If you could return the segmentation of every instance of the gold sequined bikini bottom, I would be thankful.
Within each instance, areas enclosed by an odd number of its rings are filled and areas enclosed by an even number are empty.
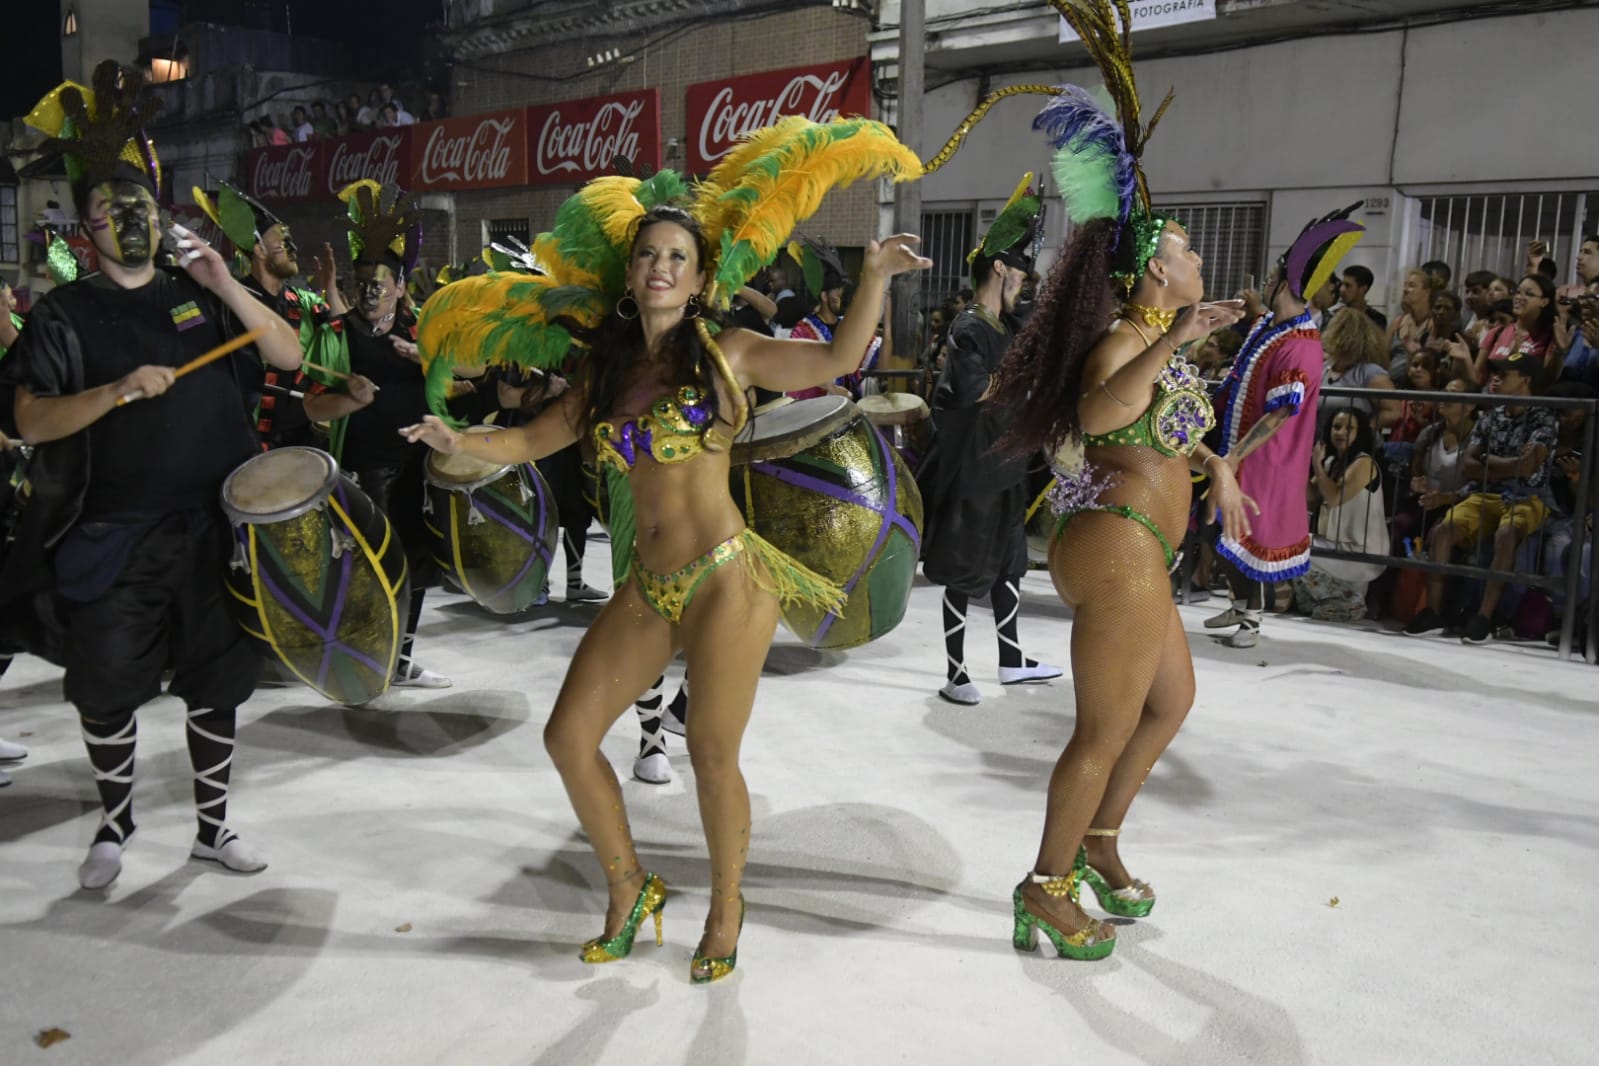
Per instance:
[[[805,567],[752,531],[746,528],[681,569],[668,574],[655,573],[640,564],[635,551],[631,569],[647,602],[669,623],[678,624],[700,585],[719,567],[736,559],[742,559],[751,576],[760,587],[775,595],[784,606],[799,602],[813,604],[841,617],[846,597],[837,584]]]

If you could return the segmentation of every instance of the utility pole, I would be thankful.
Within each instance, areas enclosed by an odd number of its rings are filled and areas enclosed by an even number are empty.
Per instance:
[[[922,156],[925,46],[925,0],[901,0],[898,48],[897,131],[900,141]],[[891,367],[899,368],[913,367],[920,353],[921,332],[918,327],[922,272],[910,272],[897,276],[891,288]],[[920,233],[922,229],[920,181],[895,184],[894,229],[896,233]]]

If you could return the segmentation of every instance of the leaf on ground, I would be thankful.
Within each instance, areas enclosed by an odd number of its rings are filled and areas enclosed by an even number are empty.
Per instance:
[[[413,923],[407,922],[395,927],[394,931],[398,933],[407,933],[413,930]]]
[[[53,1027],[37,1033],[35,1041],[39,1047],[47,1049],[58,1043],[70,1039],[71,1034],[59,1027]]]
[[[1331,908],[1335,908],[1339,906],[1340,902],[1340,898],[1336,896],[1330,898],[1327,905]]]
[[[18,734],[20,737],[27,738],[31,737],[34,735],[33,731],[23,731]]]

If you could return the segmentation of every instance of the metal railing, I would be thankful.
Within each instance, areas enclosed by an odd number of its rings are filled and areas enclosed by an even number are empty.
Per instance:
[[[1516,585],[1564,593],[1565,605],[1561,618],[1558,653],[1563,658],[1570,658],[1578,607],[1586,601],[1588,613],[1587,639],[1583,654],[1588,663],[1599,658],[1595,622],[1599,620],[1599,605],[1590,588],[1581,588],[1583,550],[1592,535],[1586,527],[1595,510],[1592,500],[1594,454],[1599,446],[1599,401],[1573,398],[1532,396],[1514,398],[1516,405],[1557,410],[1579,408],[1587,412],[1581,435],[1580,472],[1574,498],[1572,557],[1564,575],[1555,577],[1515,570],[1502,571],[1471,563],[1443,562],[1400,554],[1382,554],[1313,547],[1312,557],[1368,563],[1447,576],[1502,581]],[[1323,398],[1367,401],[1375,409],[1385,400],[1401,399],[1427,403],[1467,404],[1482,409],[1501,405],[1510,398],[1488,393],[1370,389],[1325,386],[1320,390]],[[1386,515],[1391,549],[1400,543],[1394,535],[1395,507]],[[1473,550],[1480,552],[1485,542],[1492,544],[1492,530],[1480,530]],[[1537,530],[1540,557],[1548,519]],[[1427,528],[1423,526],[1419,540],[1426,543]],[[1482,492],[1491,491],[1492,483],[1485,480]],[[1316,413],[1318,420],[1331,414]]]

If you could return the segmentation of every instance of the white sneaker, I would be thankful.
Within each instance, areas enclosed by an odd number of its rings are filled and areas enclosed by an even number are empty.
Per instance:
[[[425,668],[413,662],[408,667],[402,666],[391,681],[391,687],[410,687],[424,689],[441,689],[453,687],[453,682],[449,677]]]
[[[224,829],[220,832],[226,840],[220,848],[205,845],[197,839],[191,849],[191,858],[216,862],[230,870],[243,873],[253,873],[267,868],[268,862],[263,853],[242,841],[239,837]]]
[[[1224,638],[1222,642],[1228,647],[1239,649],[1253,648],[1257,645],[1260,629],[1258,621],[1243,621],[1235,632]]]
[[[1203,621],[1203,626],[1208,629],[1219,629],[1241,624],[1245,619],[1245,613],[1234,607],[1230,607],[1226,610]]]
[[[568,586],[566,594],[566,601],[570,603],[577,602],[599,602],[609,599],[609,594],[586,584],[581,584],[576,587]]]
[[[671,773],[669,761],[666,755],[657,752],[636,759],[633,768],[633,776],[640,781],[651,784],[665,784],[671,782]]]
[[[0,738],[0,761],[14,761],[23,759],[28,756],[29,750],[24,746]]]
[[[947,701],[957,704],[968,706],[977,705],[981,699],[981,693],[975,684],[968,682],[957,684],[951,681],[946,683],[939,691],[938,695]]]
[[[110,841],[95,843],[90,848],[84,861],[77,870],[80,887],[90,890],[105,888],[116,880],[122,869],[121,857],[127,841],[121,843]]]
[[[999,666],[998,673],[1000,684],[1007,685],[1043,681],[1061,677],[1064,673],[1061,668],[1048,664],[1035,662],[1028,665],[1013,667]]]

